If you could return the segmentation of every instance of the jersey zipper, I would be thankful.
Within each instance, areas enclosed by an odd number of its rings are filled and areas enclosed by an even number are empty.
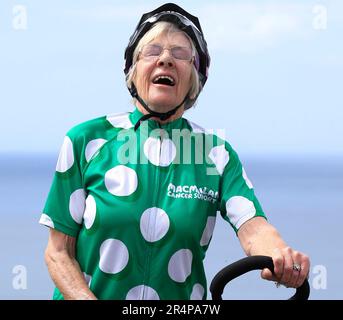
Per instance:
[[[153,207],[157,207],[159,197],[160,187],[160,170],[161,156],[162,150],[163,136],[163,132],[160,124],[158,124],[160,128],[161,132],[159,139],[160,140],[158,159],[158,166],[155,167],[155,190],[153,200]],[[153,248],[149,246],[147,252],[147,258],[145,274],[144,279],[144,283],[147,284],[149,283],[151,269],[150,264],[151,266],[151,257]],[[153,221],[149,220],[148,228],[148,232],[149,236],[153,235],[155,231],[156,221],[156,217],[154,217]],[[142,300],[143,299],[145,299],[146,293],[146,286],[143,286]],[[150,239],[152,238],[151,236]]]

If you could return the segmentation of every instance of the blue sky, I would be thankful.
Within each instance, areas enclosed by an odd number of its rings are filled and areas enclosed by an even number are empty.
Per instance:
[[[209,78],[196,107],[184,116],[206,128],[225,129],[227,139],[239,153],[258,155],[268,154],[279,155],[343,155],[343,46],[341,38],[343,33],[343,1],[262,1],[177,1],[184,8],[199,17],[208,43],[212,61]],[[1,128],[0,152],[40,152],[57,153],[67,130],[76,124],[89,119],[111,113],[127,111],[132,109],[130,97],[125,85],[122,69],[124,49],[142,13],[151,10],[164,2],[156,1],[56,1],[15,1],[6,0],[0,2],[0,88]],[[22,19],[24,12],[27,16],[26,26]]]

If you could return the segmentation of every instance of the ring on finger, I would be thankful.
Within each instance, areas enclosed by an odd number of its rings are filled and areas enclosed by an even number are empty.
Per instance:
[[[295,271],[300,272],[301,270],[301,265],[297,263],[294,263],[292,269]]]

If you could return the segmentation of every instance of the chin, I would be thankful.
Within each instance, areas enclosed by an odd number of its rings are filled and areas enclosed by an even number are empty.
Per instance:
[[[155,109],[158,109],[163,112],[167,111],[177,106],[177,103],[174,101],[169,100],[165,99],[166,100],[162,99],[157,100],[157,99],[150,102],[152,103],[148,104]],[[159,110],[154,110],[157,111]]]

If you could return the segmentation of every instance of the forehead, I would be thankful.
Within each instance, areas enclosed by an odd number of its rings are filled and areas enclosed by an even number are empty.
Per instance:
[[[165,31],[157,36],[148,43],[158,43],[162,45],[166,45],[175,46],[175,45],[182,46],[186,46],[190,47],[190,42],[186,35],[181,31]]]

